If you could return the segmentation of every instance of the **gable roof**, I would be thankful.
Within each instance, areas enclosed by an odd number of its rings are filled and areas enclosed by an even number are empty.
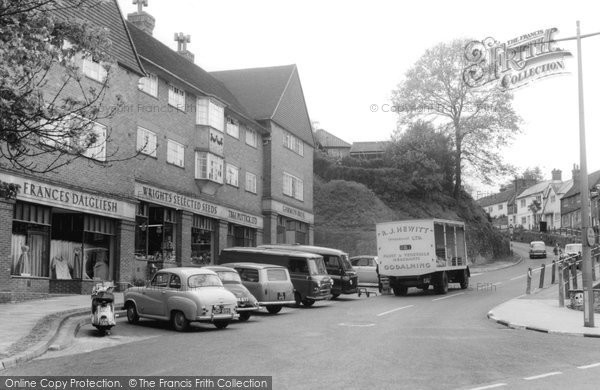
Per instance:
[[[481,207],[485,207],[501,203],[508,202],[515,194],[514,188],[501,191],[501,192],[477,199],[476,201]]]
[[[547,187],[548,186],[553,182],[549,180],[545,181],[543,181],[527,188],[519,194],[518,194],[517,198],[526,197],[537,193],[544,192]]]
[[[323,147],[328,148],[351,148],[351,144],[346,142],[332,134],[322,129],[320,129],[315,132],[315,138]]]
[[[385,149],[389,143],[388,141],[377,141],[375,142],[354,142],[351,148],[350,153],[375,153],[379,152],[381,153],[385,151]]]
[[[109,38],[112,44],[109,54],[122,66],[141,76],[145,76],[145,72],[132,41],[126,24],[118,4],[117,0],[111,0],[100,2],[87,2],[77,6],[66,6],[52,11],[58,18],[69,19],[78,19],[91,22],[95,26],[108,29],[109,33]]]
[[[600,170],[588,174],[588,186],[590,190],[597,184],[600,182]],[[563,197],[564,198],[562,199],[581,194],[580,193],[580,183],[578,180],[574,181],[572,187],[567,191]]]
[[[140,57],[149,63],[161,68],[168,73],[184,82],[201,93],[208,96],[214,97],[228,105],[229,108],[238,114],[253,122],[252,117],[231,91],[227,89],[225,85],[200,67],[182,56],[155,38],[141,30],[131,23],[127,22],[131,35],[133,41]]]
[[[231,70],[211,72],[210,74],[222,82],[242,103],[246,107],[253,118],[258,121],[272,120],[280,125],[310,145],[314,146],[312,129],[296,64],[280,66]]]

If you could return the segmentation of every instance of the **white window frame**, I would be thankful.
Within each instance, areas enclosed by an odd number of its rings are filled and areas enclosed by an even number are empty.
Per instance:
[[[293,151],[297,154],[301,156],[304,156],[303,149],[304,151],[304,142],[292,134],[288,132],[285,132],[284,134],[283,141],[283,146]]]
[[[168,104],[178,109],[178,110],[185,111],[185,101],[186,95],[185,91],[171,84],[169,84],[168,100]]]
[[[40,138],[40,143],[57,149],[64,150],[68,153],[73,154],[80,154],[81,156],[100,161],[106,161],[107,127],[99,123],[74,114],[70,114],[60,121],[55,121],[50,125],[39,124],[44,128],[44,132],[51,133],[44,136],[44,138]],[[71,126],[67,122],[76,120],[81,122],[83,127],[91,123],[91,127],[86,131],[85,135],[89,135],[90,131],[96,134],[96,141],[86,149],[82,149],[78,146],[82,141],[75,139],[69,135]],[[61,123],[65,123],[63,128]]]
[[[184,167],[184,163],[185,151],[184,145],[171,139],[167,139],[167,162],[182,168]]]
[[[286,172],[283,172],[283,194],[294,198],[298,200],[303,201],[303,180],[297,177]]]
[[[224,160],[218,156],[208,152],[196,152],[195,159],[195,179],[208,180],[221,184],[223,184],[223,174]]]
[[[239,167],[229,163],[226,164],[225,183],[227,184],[235,187],[239,187]]]
[[[245,127],[245,140],[246,144],[252,147],[256,148],[258,144],[258,134],[256,130]]]
[[[245,179],[245,190],[252,193],[256,194],[257,192],[257,175],[250,172],[246,172]]]
[[[91,146],[85,150],[81,152],[82,155],[91,159],[102,161],[106,161],[106,145],[107,131],[107,127],[97,122],[93,122],[93,130],[97,136],[96,142]]]
[[[157,155],[157,134],[145,128],[138,126],[137,135],[137,148],[136,150],[143,154],[154,157],[158,156]]]
[[[225,129],[225,121],[224,106],[217,104],[209,98],[205,97],[198,97],[196,105],[196,124],[201,125],[209,126],[223,133]]]
[[[92,79],[102,83],[106,80],[108,73],[107,71],[101,63],[93,60],[90,58],[82,58],[82,71],[84,75]]]
[[[138,89],[154,97],[158,97],[158,77],[154,74],[148,74],[148,77],[140,77],[138,85]]]
[[[232,118],[228,117],[226,121],[226,133],[231,136],[237,139],[239,139],[239,123],[235,120]]]

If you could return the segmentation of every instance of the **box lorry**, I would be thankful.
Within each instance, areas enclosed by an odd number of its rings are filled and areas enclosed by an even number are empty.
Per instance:
[[[380,223],[376,224],[376,230],[380,277],[387,277],[395,295],[406,295],[409,287],[416,287],[427,291],[431,285],[437,294],[447,294],[449,282],[458,283],[462,289],[468,288],[470,273],[467,260],[465,228],[464,222],[440,219],[419,219]]]

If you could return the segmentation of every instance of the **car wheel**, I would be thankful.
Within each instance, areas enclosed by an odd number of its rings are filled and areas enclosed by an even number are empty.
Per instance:
[[[448,278],[447,274],[444,270],[438,277],[435,286],[435,290],[436,294],[438,294],[442,295],[447,293],[448,291]]]
[[[341,295],[338,293],[335,294],[332,294],[331,300],[332,298],[332,300],[335,299]]]
[[[395,286],[393,287],[393,291],[395,296],[406,296],[408,292],[408,288],[409,287],[400,285],[401,286]]]
[[[296,304],[296,306],[300,306],[302,302],[301,296],[299,292],[296,292],[294,295],[295,300]]]
[[[249,312],[240,312],[239,315],[239,320],[242,321],[247,321],[251,317],[251,313]]]
[[[186,318],[183,312],[179,311],[177,311],[172,314],[172,325],[175,330],[179,332],[182,332],[188,329],[189,325],[189,321]]]
[[[282,306],[267,306],[267,311],[271,314],[276,314],[280,312],[282,308]]]
[[[304,299],[303,301],[302,299],[302,304],[307,307],[311,307],[315,302],[314,300],[310,299]]]
[[[130,302],[127,306],[127,319],[130,324],[134,324],[138,323],[139,319],[139,315],[135,306],[135,304]]]
[[[223,320],[217,320],[219,321],[214,321],[214,324],[216,328],[220,329],[224,329],[229,325],[229,321]]]

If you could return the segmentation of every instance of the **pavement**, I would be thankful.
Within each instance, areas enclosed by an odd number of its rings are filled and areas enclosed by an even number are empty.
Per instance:
[[[82,326],[90,323],[91,297],[87,295],[70,295],[66,296],[51,296],[47,298],[15,303],[0,303],[0,370],[20,364],[40,356],[49,350],[63,350],[71,345],[78,330]],[[583,328],[583,312],[558,307],[558,287],[556,285],[525,296],[510,300],[489,311],[488,318],[507,327],[554,334],[589,337],[600,337],[600,328]],[[471,273],[489,272],[519,264],[523,260],[519,258],[516,262],[507,261],[471,266]],[[123,307],[123,293],[115,293],[115,307],[117,316],[123,316],[125,311],[117,310]],[[600,320],[598,313],[595,317]]]

